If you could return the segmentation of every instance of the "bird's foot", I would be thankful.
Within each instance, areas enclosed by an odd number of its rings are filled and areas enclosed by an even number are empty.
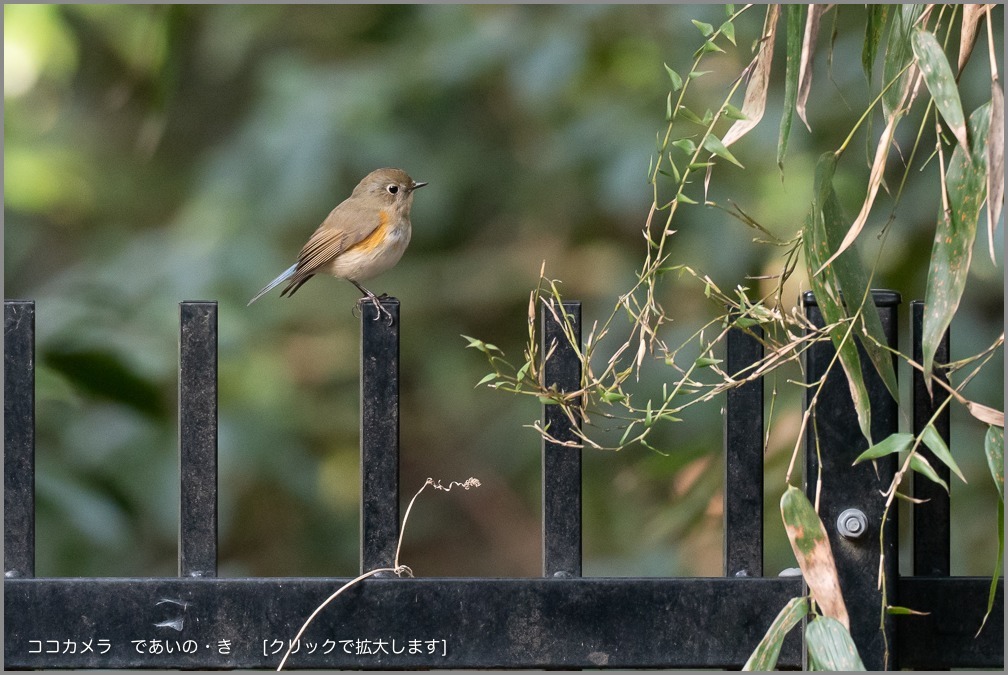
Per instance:
[[[376,296],[372,293],[370,293],[366,296],[376,309],[376,313],[372,320],[378,321],[384,313],[387,320],[387,325],[391,326],[394,320],[393,315],[381,304],[381,299],[389,297],[385,293],[380,296]]]

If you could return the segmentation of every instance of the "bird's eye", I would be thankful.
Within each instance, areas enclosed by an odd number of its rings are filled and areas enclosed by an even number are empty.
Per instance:
[[[393,195],[397,194],[399,191],[399,186],[395,184],[389,184],[386,189],[389,193]]]

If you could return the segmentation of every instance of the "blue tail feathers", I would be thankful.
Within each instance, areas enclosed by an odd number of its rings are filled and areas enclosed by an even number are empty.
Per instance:
[[[250,305],[264,295],[277,286],[290,278],[296,270],[297,264],[295,263],[266,286],[249,301],[248,305]]]

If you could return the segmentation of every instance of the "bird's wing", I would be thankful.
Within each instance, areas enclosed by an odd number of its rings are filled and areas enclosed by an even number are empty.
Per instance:
[[[346,201],[335,208],[309,239],[302,249],[298,257],[296,275],[301,276],[313,274],[342,253],[365,239],[387,223],[387,215],[383,210],[374,216],[357,213],[352,207],[348,209]]]

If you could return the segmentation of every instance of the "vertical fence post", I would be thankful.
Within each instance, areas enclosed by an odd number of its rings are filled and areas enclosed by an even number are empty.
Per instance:
[[[807,351],[806,374],[808,384],[818,382],[830,370],[818,398],[815,414],[806,431],[806,491],[814,502],[820,468],[823,481],[819,504],[819,515],[826,528],[837,566],[841,587],[850,618],[852,636],[866,667],[870,670],[899,667],[894,661],[896,641],[891,616],[884,620],[885,640],[878,627],[883,598],[877,587],[880,554],[884,552],[883,570],[887,585],[887,602],[895,605],[898,568],[898,517],[895,508],[889,513],[883,534],[884,550],[880,550],[880,524],[886,499],[879,492],[888,488],[896,471],[897,457],[891,456],[853,466],[853,460],[869,446],[860,430],[845,374],[834,358],[835,350],[827,338]],[[878,442],[898,430],[897,405],[859,344],[858,348],[872,412],[871,431],[873,442]],[[897,311],[900,301],[899,293],[889,291],[872,291],[887,341],[892,348],[897,346]],[[845,518],[864,514],[863,526],[858,536],[843,536],[838,533],[838,518],[846,512]],[[803,294],[807,317],[816,326],[823,327],[823,319],[812,292]],[[815,395],[817,387],[812,386],[807,393],[808,401]]]
[[[545,577],[580,577],[582,572],[582,448],[567,446],[563,442],[578,442],[572,423],[559,405],[543,405],[543,426],[558,443],[543,438],[542,451],[543,548],[543,571]],[[581,302],[564,302],[560,308],[550,301],[541,306],[542,330],[543,382],[548,387],[555,385],[560,393],[580,389],[582,373],[578,352],[581,342]],[[572,335],[565,334],[563,321],[569,324]],[[559,322],[553,312],[560,314]]]
[[[758,577],[763,575],[763,478],[764,398],[762,377],[728,390],[726,397],[724,420],[725,475],[724,488],[724,539],[723,572],[726,577]],[[732,328],[727,335],[725,371],[733,378],[740,379],[749,375],[751,368],[763,358],[762,327],[752,326],[750,335],[740,328]]]
[[[380,301],[384,310],[381,314],[369,299],[363,297],[359,302],[361,326],[360,416],[361,480],[360,564],[362,572],[393,565],[399,536],[399,387],[400,307],[398,299],[386,297]]]
[[[216,302],[185,301],[180,303],[179,372],[178,400],[180,504],[178,573],[182,577],[217,577],[218,500],[218,468],[217,464],[218,422],[218,308]]]
[[[950,576],[950,496],[941,486],[915,472],[912,477],[914,497],[928,501],[913,505],[913,575],[918,576]],[[914,368],[912,380],[913,398],[913,433],[920,434],[939,407],[951,395],[937,384],[932,387],[933,398],[928,394],[922,373]],[[914,301],[912,305],[912,351],[914,362],[923,363],[922,340],[924,302]],[[925,445],[921,443],[917,452],[928,461],[942,479],[950,485],[950,469],[942,462],[938,461]],[[950,409],[946,406],[934,421],[934,426],[948,446],[950,440]],[[946,332],[939,344],[935,356],[935,363],[947,363],[949,359],[949,333]],[[937,369],[934,378],[947,383],[945,370]]]
[[[4,562],[5,578],[31,578],[35,573],[35,305],[33,301],[5,301],[4,358]]]

